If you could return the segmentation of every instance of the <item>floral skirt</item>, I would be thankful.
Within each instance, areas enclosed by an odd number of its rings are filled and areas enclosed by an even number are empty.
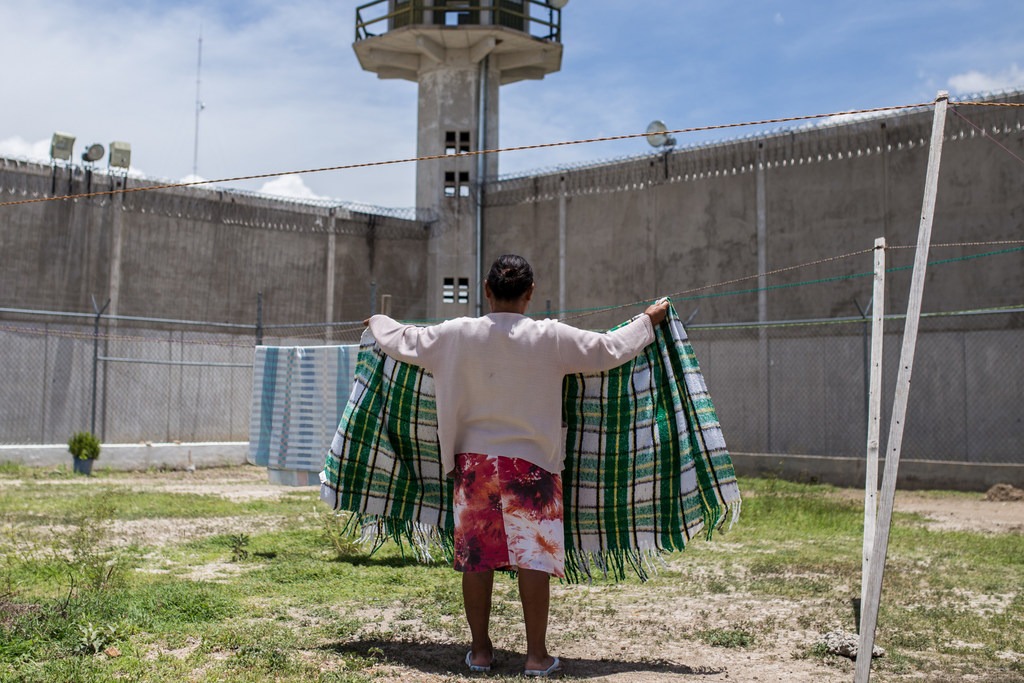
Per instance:
[[[564,538],[562,485],[560,476],[521,459],[505,457],[463,453],[456,456],[454,495],[455,546],[454,569],[464,572],[477,572],[498,569],[529,569],[542,571],[560,578],[564,577]]]

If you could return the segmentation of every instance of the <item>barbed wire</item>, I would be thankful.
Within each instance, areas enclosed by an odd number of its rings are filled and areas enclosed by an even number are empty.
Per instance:
[[[1024,244],[1024,239],[1020,240],[999,240],[977,241],[946,243],[934,243],[929,246],[933,249],[938,248],[946,248],[976,246],[1018,245]],[[916,244],[911,245],[886,245],[886,250],[913,249],[917,248]]]
[[[992,136],[987,134],[985,130],[956,110],[956,107],[951,107],[952,111],[956,116],[981,133],[982,137],[988,139],[1020,163],[1024,164],[1024,160],[1013,151],[1001,143]],[[1002,103],[1005,104],[1012,104],[1010,103]]]
[[[974,101],[957,100],[949,102],[952,105],[959,106],[963,105],[970,106],[1005,107],[1018,107],[1016,108],[1024,107],[1024,102],[996,102]]]
[[[645,132],[570,140],[464,152],[453,154],[442,154],[348,164],[308,169],[246,175],[226,178],[150,185],[128,188],[116,188],[101,191],[0,202],[0,207],[4,207],[46,202],[134,193],[272,178],[289,175],[300,175],[392,165],[434,160],[472,157],[483,155],[578,145],[650,137],[651,133]],[[664,131],[664,135],[672,135],[810,120],[824,118],[926,107],[935,103],[928,102],[825,113],[783,117],[744,122],[690,127]]]

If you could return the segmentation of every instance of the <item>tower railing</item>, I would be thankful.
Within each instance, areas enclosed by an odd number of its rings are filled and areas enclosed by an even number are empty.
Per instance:
[[[561,43],[561,11],[545,0],[373,0],[356,8],[356,42],[381,35],[391,30],[408,26],[500,26],[524,32],[538,39]]]

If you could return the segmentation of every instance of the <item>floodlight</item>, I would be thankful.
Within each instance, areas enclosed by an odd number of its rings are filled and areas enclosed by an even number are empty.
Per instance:
[[[85,162],[94,162],[102,158],[104,154],[104,148],[101,144],[95,143],[88,146],[86,150],[82,155],[82,160]]]
[[[50,152],[51,159],[69,161],[71,157],[73,147],[76,137],[69,134],[58,132],[54,132],[52,138]]]
[[[129,168],[131,157],[131,146],[128,142],[112,141],[109,146],[109,150],[108,163],[110,167]]]
[[[648,126],[646,132],[647,141],[653,147],[657,148],[675,146],[676,140],[667,134],[668,128],[661,120],[654,120]]]
[[[563,9],[567,4],[569,0],[548,0],[548,4],[553,8],[559,10]]]

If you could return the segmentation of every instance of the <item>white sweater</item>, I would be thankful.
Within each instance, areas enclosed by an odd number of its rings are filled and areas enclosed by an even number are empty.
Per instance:
[[[552,320],[536,320],[514,313],[493,313],[479,318],[462,317],[427,327],[401,324],[383,314],[370,317],[369,327],[382,350],[393,358],[422,367],[433,375],[435,382],[438,434],[443,471],[449,474],[454,470],[456,453],[474,453],[521,458],[554,473],[563,470],[564,436],[561,417],[562,381],[566,374],[607,371],[632,359],[655,339],[650,316],[642,315],[625,326],[606,334],[586,331]]]

